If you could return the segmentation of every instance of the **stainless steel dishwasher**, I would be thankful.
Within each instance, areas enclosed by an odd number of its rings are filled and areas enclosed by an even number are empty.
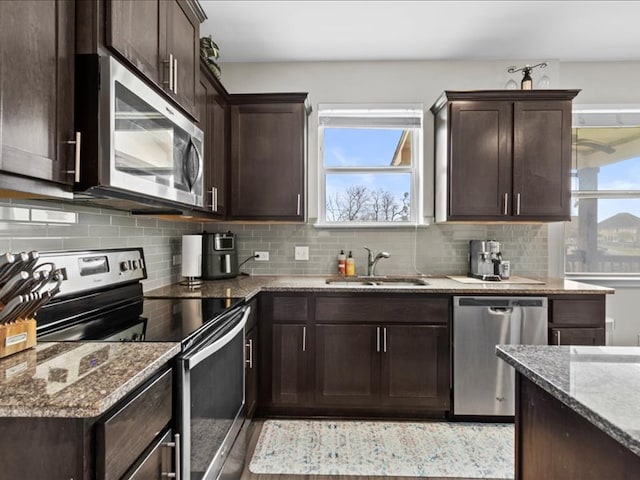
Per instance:
[[[515,376],[514,369],[496,356],[495,346],[501,344],[546,345],[548,336],[547,297],[470,297],[454,296],[453,317],[453,346],[454,350],[453,363],[453,415],[492,416],[514,416]]]

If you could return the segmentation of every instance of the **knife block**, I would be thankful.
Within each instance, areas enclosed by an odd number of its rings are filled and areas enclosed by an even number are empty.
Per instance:
[[[15,322],[8,324],[0,325],[0,359],[8,356],[33,347],[36,345],[36,320],[32,318],[27,320],[22,318]]]

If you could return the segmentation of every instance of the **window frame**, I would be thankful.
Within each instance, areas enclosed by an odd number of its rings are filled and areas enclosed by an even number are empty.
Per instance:
[[[317,172],[318,184],[318,216],[314,227],[323,228],[393,228],[412,227],[424,224],[424,187],[423,182],[424,146],[424,104],[319,104],[318,109],[318,167]],[[406,221],[328,221],[326,208],[327,174],[381,174],[379,173],[410,174],[410,218]],[[325,166],[324,155],[324,128],[395,129],[412,130],[411,147],[412,155],[411,166],[372,166],[368,167],[352,166]],[[419,126],[409,127],[376,125],[366,124],[366,119],[387,118],[419,118]],[[324,125],[321,117],[346,119],[343,125]]]
[[[572,115],[572,128],[599,127],[610,127],[618,125],[621,129],[627,126],[640,126],[640,105],[633,104],[613,105],[593,104],[595,105],[574,105]],[[640,285],[640,272],[567,272],[566,246],[568,222],[563,222],[562,239],[559,246],[562,250],[561,258],[562,262],[561,270],[565,278],[573,280],[595,281],[602,285],[615,286],[623,286]],[[575,190],[572,181],[571,192],[571,205],[582,199],[604,200],[609,199],[640,199],[640,190]],[[637,121],[627,124],[620,121],[616,124],[596,121],[598,115],[604,114],[621,115],[630,114],[639,117]],[[572,149],[576,148],[572,140]],[[572,167],[572,176],[574,172]]]

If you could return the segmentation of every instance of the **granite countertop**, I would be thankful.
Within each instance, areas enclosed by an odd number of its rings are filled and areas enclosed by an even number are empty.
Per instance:
[[[126,395],[149,378],[180,351],[180,343],[86,342],[40,342],[35,347],[0,360],[0,417],[50,417],[89,418],[101,415]]]
[[[636,454],[640,456],[640,347],[609,347],[497,345],[497,355],[534,383],[569,407]]]
[[[177,297],[181,298],[234,297],[242,297],[249,299],[262,291],[269,292],[285,292],[289,291],[310,292],[373,292],[378,291],[408,293],[489,294],[501,294],[505,295],[522,294],[607,294],[614,293],[614,289],[587,284],[574,281],[556,278],[536,279],[542,283],[532,284],[519,284],[496,282],[490,282],[475,284],[462,283],[447,277],[406,277],[424,279],[429,285],[411,286],[399,286],[392,283],[381,286],[362,285],[350,282],[338,285],[327,283],[327,279],[342,280],[340,277],[327,275],[323,276],[304,276],[240,276],[233,279],[208,281],[204,281],[201,287],[195,289],[183,285],[175,284],[144,292],[145,297],[150,298]]]

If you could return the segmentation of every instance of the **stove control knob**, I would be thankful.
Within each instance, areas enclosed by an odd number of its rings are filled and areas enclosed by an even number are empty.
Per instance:
[[[138,264],[137,260],[132,260],[131,263],[132,270],[137,270],[138,268]]]
[[[120,270],[123,272],[129,270],[129,266],[127,261],[123,261],[121,262],[120,263]]]

